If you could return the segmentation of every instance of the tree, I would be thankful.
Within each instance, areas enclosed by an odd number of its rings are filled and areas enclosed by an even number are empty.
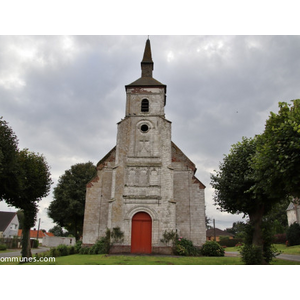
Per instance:
[[[234,222],[231,228],[226,228],[226,230],[225,231],[230,233],[234,235],[236,239],[237,238],[242,238],[244,234],[246,223],[239,221],[238,222]]]
[[[16,135],[5,120],[3,120],[3,117],[0,117],[0,201],[8,199],[16,195],[16,187],[18,184],[17,171],[18,169],[17,164],[18,144],[18,140]]]
[[[48,216],[53,219],[55,223],[66,229],[75,236],[77,240],[79,239],[82,234],[85,204],[86,184],[96,175],[96,169],[92,162],[82,163],[74,165],[68,170],[59,178],[57,186],[54,189],[54,199],[51,203],[48,209]]]
[[[26,149],[19,151],[17,137],[12,130],[4,120],[0,117],[0,200],[5,200],[8,205],[21,209],[23,212],[22,230],[23,234],[22,245],[22,257],[30,257],[31,253],[29,239],[30,241],[30,229],[34,224],[36,220],[36,216],[38,209],[38,202],[49,194],[51,182],[49,167],[44,157],[41,155],[30,152]]]
[[[265,220],[271,222],[272,222],[272,226],[274,231],[274,234],[280,234],[285,233],[288,227],[288,223],[286,210],[288,206],[291,201],[292,200],[288,198],[284,198],[278,202],[276,202],[268,214],[266,215]]]
[[[54,236],[58,236],[62,237],[64,235],[62,227],[58,225],[55,225],[54,227],[49,230],[49,232],[54,234]]]
[[[209,217],[205,216],[206,228],[209,229],[213,227],[209,225],[211,222],[212,221]]]
[[[243,138],[241,143],[233,144],[229,154],[225,156],[223,161],[220,165],[220,170],[215,175],[211,175],[211,183],[215,191],[214,200],[217,206],[218,204],[221,210],[234,214],[238,213],[242,213],[249,216],[249,223],[252,229],[251,232],[251,241],[252,245],[259,248],[263,251],[263,239],[262,224],[263,218],[271,209],[278,197],[274,199],[265,193],[263,189],[257,188],[254,192],[253,188],[257,183],[252,165],[252,158],[256,153],[257,137],[251,139]]]
[[[300,111],[300,99],[292,100],[292,105],[285,102],[279,102],[279,110],[278,115],[272,112],[269,118],[266,122],[265,131],[260,137],[257,146],[257,150],[256,154],[253,158],[253,166],[257,180],[255,189],[262,189],[274,198],[278,198],[282,199],[292,195],[295,198],[300,198]]]
[[[22,241],[22,257],[31,257],[30,242],[30,228],[33,227],[36,221],[36,217],[38,210],[38,202],[49,194],[52,182],[51,178],[50,169],[43,155],[28,151],[28,149],[24,149],[18,153],[18,161],[20,184],[21,182],[18,192],[18,196],[12,199],[6,200],[7,203],[16,207],[22,210],[24,215],[22,227],[23,226],[22,232],[23,236]]]

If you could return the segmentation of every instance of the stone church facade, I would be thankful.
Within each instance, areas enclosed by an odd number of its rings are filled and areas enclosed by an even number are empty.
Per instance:
[[[97,175],[87,185],[83,233],[83,245],[89,246],[105,235],[107,229],[119,228],[125,234],[122,241],[113,245],[111,252],[138,253],[168,253],[171,249],[160,241],[163,237],[164,232],[176,231],[178,235],[190,240],[197,246],[201,246],[206,240],[205,205],[205,187],[195,176],[196,168],[194,164],[171,140],[171,122],[165,118],[164,108],[166,104],[166,86],[152,77],[153,65],[150,42],[149,38],[146,43],[143,59],[141,63],[142,75],[138,80],[126,86],[126,107],[125,118],[118,123],[117,141],[116,145],[97,165]]]

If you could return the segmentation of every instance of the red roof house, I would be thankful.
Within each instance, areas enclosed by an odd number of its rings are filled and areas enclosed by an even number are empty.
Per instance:
[[[38,237],[39,242],[42,243],[43,237],[48,236],[54,236],[54,234],[50,232],[44,232],[41,230],[37,230],[33,229],[35,230],[30,230],[30,239],[37,239]],[[22,235],[22,229],[19,229],[18,232],[18,236],[21,237]]]

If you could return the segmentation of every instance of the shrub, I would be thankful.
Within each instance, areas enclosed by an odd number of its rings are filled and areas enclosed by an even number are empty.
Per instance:
[[[33,248],[38,248],[39,244],[39,242],[36,238],[34,241],[33,239]]]
[[[48,251],[43,252],[39,253],[37,253],[33,256],[36,257],[38,259],[40,259],[42,257],[50,257],[51,255],[50,254],[50,250]]]
[[[111,241],[111,243],[119,243],[123,242],[124,238],[124,232],[121,231],[119,227],[116,227],[115,229],[114,227],[110,235]],[[108,238],[108,234],[107,232],[107,236]]]
[[[55,248],[51,248],[50,251],[50,256],[53,257],[58,257],[62,255],[60,255],[60,251],[59,251]]]
[[[176,232],[172,230],[171,231],[167,231],[165,230],[163,234],[163,239],[160,240],[160,242],[165,243],[163,244],[169,245],[169,244],[171,241],[174,247],[174,243],[175,245],[177,238],[178,240],[178,236]]]
[[[80,254],[89,254],[90,248],[86,247],[81,247],[79,251]]]
[[[242,261],[247,265],[257,265],[262,264],[263,258],[263,251],[262,247],[255,246],[251,244],[243,245],[240,250],[241,256]]]
[[[193,245],[192,241],[188,240],[184,238],[180,237],[175,240],[173,247],[173,252],[175,255],[188,256],[195,256],[200,255],[200,252],[198,248]]]
[[[68,254],[71,255],[76,253],[75,246],[67,246],[68,250]]]
[[[219,236],[220,241],[223,240],[229,240],[230,238],[230,236]]]
[[[233,238],[235,239],[221,239],[218,243],[222,246],[230,247],[234,247],[237,245],[235,244],[241,243],[242,239],[238,238]]]
[[[108,241],[107,237],[102,237],[90,248],[89,249],[89,254],[105,254],[109,253],[110,246],[109,239]]]
[[[250,224],[252,223],[247,223],[244,228],[244,243],[245,245],[241,247],[240,251],[242,260],[246,264],[267,264],[271,262],[273,258],[279,254],[277,250],[273,245],[274,241],[274,229],[271,222],[267,219],[263,219],[261,223],[262,237],[263,241],[261,246],[257,246],[252,244],[254,231],[254,227]]]
[[[225,252],[224,248],[218,243],[214,241],[206,241],[206,242],[201,248],[201,254],[205,256],[224,256]]]
[[[56,249],[59,253],[60,255],[58,256],[65,256],[69,255],[69,251],[67,250],[69,250],[67,245],[66,245],[60,244],[62,245],[58,245],[56,248]]]
[[[7,248],[6,244],[0,244],[0,250],[6,250]]]
[[[80,240],[76,242],[75,249],[75,253],[80,253],[80,250],[82,246],[82,240],[81,242]]]
[[[282,234],[275,234],[274,237],[274,243],[279,244],[285,244],[287,240],[286,234],[284,233]]]
[[[286,234],[288,242],[288,246],[299,245],[300,245],[300,226],[299,224],[295,222],[289,227]]]

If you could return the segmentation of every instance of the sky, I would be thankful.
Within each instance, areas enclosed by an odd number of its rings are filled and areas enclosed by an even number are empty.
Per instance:
[[[60,176],[73,165],[90,161],[95,164],[116,145],[117,124],[125,115],[125,86],[139,78],[141,74],[140,67],[147,35],[25,35],[1,35],[0,40],[0,114],[18,136],[20,149],[27,148],[31,151],[43,154],[51,168],[51,172],[54,183],[50,194],[40,202],[37,219],[41,218],[41,228],[48,230],[55,225],[47,215],[47,209],[53,198],[52,192]],[[217,170],[225,154],[229,153],[231,146],[241,140],[243,136],[250,137],[263,132],[266,120],[272,111],[278,113],[278,102],[300,98],[300,36],[282,35],[150,35],[154,68],[153,77],[167,86],[166,118],[172,122],[172,140],[197,166],[196,176],[206,187],[206,214],[211,219],[215,219],[216,227],[223,229],[231,227],[233,222],[245,220],[242,215],[233,215],[219,211],[214,205],[213,196],[214,192],[210,184],[210,174]],[[0,202],[0,210],[16,211],[16,209],[7,207],[4,202]]]

